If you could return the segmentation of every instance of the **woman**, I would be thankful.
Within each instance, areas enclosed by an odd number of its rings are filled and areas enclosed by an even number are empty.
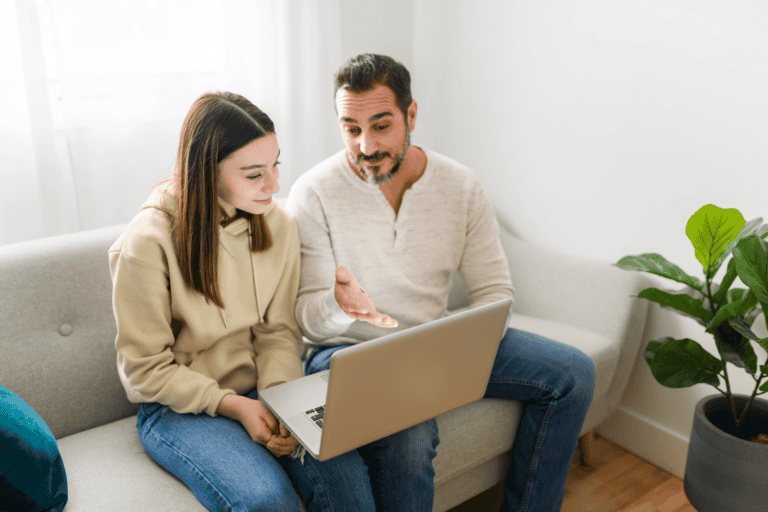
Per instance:
[[[268,116],[243,97],[230,93],[203,94],[193,105],[183,124],[173,178],[157,186],[123,235],[112,245],[109,254],[114,291],[113,304],[118,332],[116,340],[118,372],[130,400],[139,403],[137,426],[142,444],[153,459],[184,482],[209,510],[254,510],[299,511],[299,500],[278,459],[285,465],[298,442],[257,399],[259,390],[303,376],[298,350],[301,337],[293,314],[300,273],[299,240],[295,224],[271,198],[279,189],[279,148],[273,124]]]

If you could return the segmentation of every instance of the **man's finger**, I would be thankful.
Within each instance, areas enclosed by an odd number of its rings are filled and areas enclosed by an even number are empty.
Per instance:
[[[347,284],[351,282],[352,276],[348,269],[342,265],[340,265],[336,268],[335,275],[336,279],[339,283],[343,284]]]

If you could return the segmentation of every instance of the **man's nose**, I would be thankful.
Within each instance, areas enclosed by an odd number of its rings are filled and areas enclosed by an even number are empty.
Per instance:
[[[375,138],[370,135],[365,133],[361,135],[360,144],[360,152],[367,156],[373,155],[377,150],[377,146]]]

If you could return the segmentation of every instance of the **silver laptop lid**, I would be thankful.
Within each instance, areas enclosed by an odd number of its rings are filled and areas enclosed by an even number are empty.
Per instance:
[[[482,398],[485,392],[500,341],[506,331],[508,314],[513,301],[506,299],[336,351],[331,360],[325,416],[319,459],[324,460],[364,445]]]

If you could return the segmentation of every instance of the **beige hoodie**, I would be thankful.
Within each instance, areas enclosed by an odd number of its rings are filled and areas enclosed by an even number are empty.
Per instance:
[[[113,282],[113,308],[117,325],[116,347],[118,373],[131,402],[160,402],[179,413],[206,413],[214,417],[223,397],[228,394],[244,394],[258,385],[258,391],[303,375],[300,358],[301,334],[294,317],[294,308],[300,276],[300,246],[295,222],[275,202],[264,213],[274,244],[267,252],[250,252],[249,222],[241,218],[220,229],[218,284],[225,308],[221,309],[184,284],[171,232],[172,220],[177,211],[176,201],[165,185],[156,188],[126,230],[109,250],[110,269]]]

